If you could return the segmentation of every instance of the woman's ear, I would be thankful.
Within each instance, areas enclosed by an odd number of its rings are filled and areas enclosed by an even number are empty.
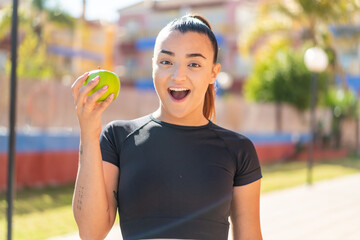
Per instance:
[[[212,70],[212,74],[210,84],[216,83],[215,82],[217,78],[217,74],[218,75],[221,69],[221,64],[217,63],[215,64],[214,65]]]

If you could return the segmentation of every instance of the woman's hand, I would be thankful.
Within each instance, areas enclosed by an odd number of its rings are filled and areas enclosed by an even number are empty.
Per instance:
[[[108,87],[107,85],[93,93],[92,95],[88,96],[88,93],[98,84],[100,77],[98,76],[88,82],[85,86],[83,85],[89,74],[90,73],[85,73],[76,80],[71,87],[77,114],[80,126],[82,138],[98,138],[101,132],[101,116],[105,109],[109,106],[113,99],[114,94],[109,95],[103,102],[97,102],[98,99],[106,92]]]

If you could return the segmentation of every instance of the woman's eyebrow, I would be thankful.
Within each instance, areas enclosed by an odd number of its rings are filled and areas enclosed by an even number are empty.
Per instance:
[[[200,53],[192,53],[190,54],[186,54],[186,57],[190,58],[191,57],[201,57],[205,59],[206,59],[206,57]]]
[[[172,56],[176,55],[172,52],[167,50],[162,49],[160,52],[161,53],[166,54]]]
[[[201,57],[205,59],[206,59],[206,57],[200,53],[189,53],[191,54],[186,54],[187,59],[188,58],[195,57]],[[162,49],[160,52],[161,53],[166,54],[171,56],[175,56],[175,53],[167,50]]]

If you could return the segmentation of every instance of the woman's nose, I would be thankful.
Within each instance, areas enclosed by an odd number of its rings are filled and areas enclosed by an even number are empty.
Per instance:
[[[186,79],[186,68],[183,66],[179,65],[175,65],[173,69],[174,69],[173,73],[172,74],[172,79],[176,81],[182,81]]]

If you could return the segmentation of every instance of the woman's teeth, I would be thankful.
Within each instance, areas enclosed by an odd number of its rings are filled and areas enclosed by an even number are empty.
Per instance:
[[[171,92],[172,91],[187,91],[190,89],[182,88],[169,88]]]
[[[177,100],[181,100],[187,96],[190,91],[189,89],[185,88],[169,88],[169,92],[173,98]]]

